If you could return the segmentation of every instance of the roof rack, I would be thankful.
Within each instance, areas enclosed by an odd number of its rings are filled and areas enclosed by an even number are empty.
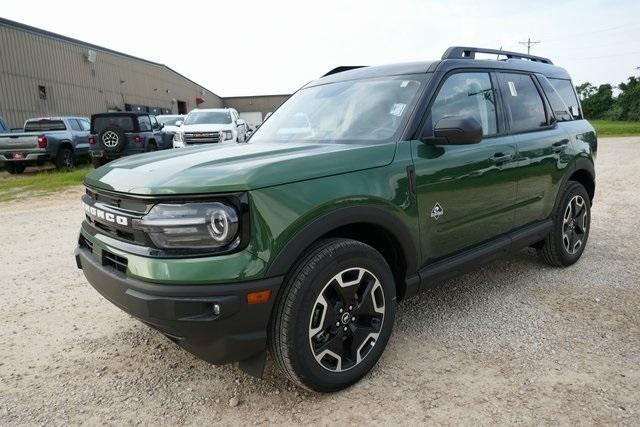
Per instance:
[[[547,64],[553,64],[552,60],[542,57],[520,53],[501,50],[472,47],[466,47],[454,46],[448,48],[443,54],[441,59],[475,59],[475,53],[481,53],[492,54],[505,56],[509,59],[526,59],[535,62],[539,62]]]
[[[354,69],[363,68],[367,66],[339,66],[329,71],[322,76],[323,77],[329,76],[330,75],[335,74]]]

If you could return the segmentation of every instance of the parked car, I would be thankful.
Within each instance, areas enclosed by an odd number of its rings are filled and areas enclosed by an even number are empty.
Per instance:
[[[184,121],[186,115],[158,115],[156,117],[159,123],[163,124],[164,126],[163,130],[166,132],[170,132],[174,133],[177,132]]]
[[[5,169],[12,174],[21,174],[28,165],[40,165],[47,161],[53,162],[57,169],[70,169],[74,167],[76,159],[81,156],[87,156],[89,152],[89,122],[87,118],[81,117],[49,117],[29,119],[25,123],[23,132],[12,132],[8,131],[0,134],[0,161],[4,163]]]
[[[159,123],[155,116],[144,112],[109,112],[107,113],[95,114],[91,116],[91,134],[89,138],[90,152],[94,166],[99,167],[114,159],[129,155],[171,148],[171,134],[163,131],[163,124]]]
[[[371,67],[340,67],[297,91],[254,133],[249,143],[178,152],[172,158],[162,154],[122,160],[86,175],[85,213],[75,258],[90,283],[112,303],[170,337],[178,345],[209,362],[219,364],[239,361],[240,368],[256,376],[262,373],[268,348],[276,365],[296,384],[321,392],[336,391],[357,382],[378,362],[392,332],[398,303],[452,277],[508,253],[529,247],[538,249],[545,263],[562,268],[579,261],[588,241],[595,184],[596,132],[583,117],[578,99],[573,87],[569,73],[545,58],[490,49],[455,47],[447,49],[441,60]],[[300,133],[296,139],[282,129],[300,128],[300,113],[305,115],[313,132]],[[508,57],[503,61],[474,59],[477,52]]]
[[[245,142],[246,138],[247,126],[245,121],[240,119],[236,109],[226,108],[221,109],[194,109],[188,114],[180,128],[175,134],[173,140],[173,148],[183,148],[188,146],[227,142]]]

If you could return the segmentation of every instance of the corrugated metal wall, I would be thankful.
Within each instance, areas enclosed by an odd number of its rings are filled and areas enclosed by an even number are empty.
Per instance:
[[[0,23],[0,115],[13,127],[20,127],[27,118],[43,116],[66,115],[86,116],[116,108],[124,109],[124,103],[168,108],[177,113],[177,104],[171,100],[185,101],[187,105],[187,111],[196,107],[196,97],[202,97],[206,101],[200,108],[214,108],[223,106],[222,98],[207,90],[201,95],[203,88],[163,66],[66,41]],[[89,62],[86,57],[89,49],[96,51],[96,63]],[[47,99],[39,99],[39,85],[46,86]]]
[[[261,112],[263,117],[268,113],[274,111],[291,95],[264,95],[262,96],[253,96],[231,97],[223,98],[224,104],[225,107],[234,108],[239,112]]]

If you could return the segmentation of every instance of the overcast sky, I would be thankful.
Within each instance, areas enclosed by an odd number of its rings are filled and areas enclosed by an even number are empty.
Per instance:
[[[640,64],[640,0],[520,1],[437,1],[433,0],[295,1],[188,1],[172,2],[122,1],[88,2],[19,0],[3,2],[0,16],[167,65],[221,96],[291,93],[302,85],[338,65],[371,65],[407,61],[437,59],[450,45],[477,46],[525,51],[527,47],[517,43],[528,38],[542,42],[532,47],[532,53],[551,58],[555,63],[568,69],[576,83],[584,82],[617,84],[633,74],[638,75]]]

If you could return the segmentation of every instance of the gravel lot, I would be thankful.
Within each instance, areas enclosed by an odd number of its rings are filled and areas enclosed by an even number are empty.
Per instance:
[[[640,423],[640,203],[640,138],[601,139],[598,161],[598,184],[589,244],[581,261],[567,270],[547,267],[529,250],[450,282],[443,287],[401,304],[394,334],[378,366],[363,381],[348,390],[332,395],[317,395],[291,386],[270,363],[264,380],[252,379],[230,366],[217,367],[201,362],[101,298],[87,283],[71,257],[82,213],[79,204],[80,188],[52,196],[0,204],[0,298],[3,302],[0,336],[0,424],[174,424],[251,424],[416,423],[473,424],[480,423],[567,424]]]

